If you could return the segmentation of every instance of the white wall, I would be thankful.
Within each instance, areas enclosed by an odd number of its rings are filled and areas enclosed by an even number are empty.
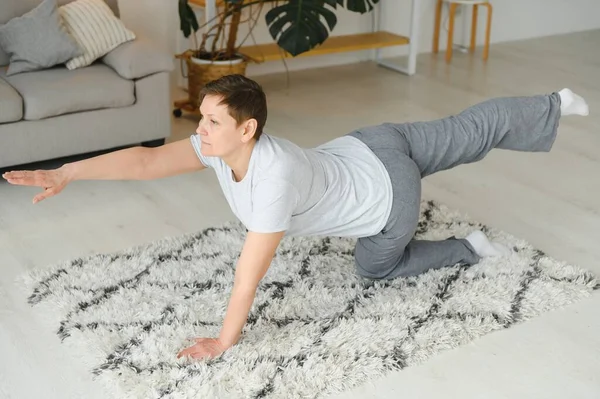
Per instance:
[[[172,53],[178,36],[179,36],[178,28],[177,1],[173,0],[118,0],[121,17],[127,27],[131,29],[137,34],[145,36],[150,38],[154,41],[162,48]]]
[[[175,54],[175,49],[177,42],[177,38],[180,36],[177,9],[177,1],[173,0],[118,0],[121,18],[127,27],[135,32],[139,36],[143,36],[150,39],[162,49],[171,54]],[[180,75],[179,70],[173,72],[171,81],[175,84],[180,84],[178,75]]]
[[[524,39],[600,28],[600,0],[491,0],[494,8],[492,26],[492,43]],[[163,48],[174,54],[185,50],[188,45],[179,30],[176,0],[119,0],[123,19],[128,26],[138,33],[152,38]],[[398,34],[408,34],[409,28],[411,0],[380,0],[383,11],[382,28]],[[369,51],[354,53],[345,53],[333,55],[285,60],[290,70],[354,62],[366,59],[371,55]],[[338,10],[338,24],[333,34],[343,34],[365,32],[371,31],[372,15],[360,15]],[[433,33],[434,0],[421,0],[419,52],[430,52]],[[469,44],[468,32],[472,10],[467,6],[458,17],[455,35],[455,44]],[[286,70],[282,61],[274,61],[262,64],[249,66],[248,75],[256,75]],[[254,34],[257,43],[272,42],[265,25],[263,12]],[[478,39],[479,45],[483,42],[487,10],[480,8]],[[383,55],[392,56],[403,55],[407,49],[403,46],[386,50]],[[441,50],[446,48],[446,31],[442,30],[440,44]],[[198,10],[199,20],[203,19],[202,11]],[[247,29],[243,29],[240,33],[242,38]],[[174,73],[174,77],[180,73],[178,68]],[[443,20],[447,25],[446,12]],[[254,44],[251,39],[245,43]]]

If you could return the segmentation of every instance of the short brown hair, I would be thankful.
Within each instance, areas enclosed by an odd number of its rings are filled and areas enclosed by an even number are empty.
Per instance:
[[[253,118],[257,120],[257,128],[254,137],[258,140],[263,131],[267,117],[267,107],[266,96],[260,85],[255,81],[240,74],[230,74],[209,82],[200,90],[199,99],[200,104],[206,95],[213,95],[222,97],[220,104],[227,105],[229,115],[235,119],[238,125],[247,120]]]

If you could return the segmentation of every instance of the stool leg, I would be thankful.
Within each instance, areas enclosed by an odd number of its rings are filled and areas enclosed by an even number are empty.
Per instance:
[[[492,5],[489,3],[485,3],[485,5],[488,9],[487,22],[485,43],[483,55],[483,61],[487,61],[489,54],[490,37],[491,33],[492,11]]]
[[[442,11],[443,1],[441,0],[437,0],[436,8],[435,13],[434,27],[433,48],[433,53],[438,53],[439,49],[439,41]]]
[[[475,51],[476,45],[477,21],[478,17],[478,6],[476,3],[472,8],[472,18],[471,35],[470,52],[472,53]]]
[[[451,3],[449,11],[449,24],[447,44],[446,57],[446,62],[449,63],[452,57],[453,43],[454,24],[455,20],[455,12],[458,6],[458,3]]]

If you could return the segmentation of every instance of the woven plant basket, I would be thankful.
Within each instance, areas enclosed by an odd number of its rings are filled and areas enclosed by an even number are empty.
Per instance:
[[[248,62],[244,57],[238,62],[222,61],[208,62],[204,64],[200,64],[192,61],[192,52],[188,50],[179,57],[185,60],[188,72],[188,91],[189,101],[192,107],[199,108],[198,100],[200,91],[205,84],[220,77],[231,74],[240,74],[245,75]]]

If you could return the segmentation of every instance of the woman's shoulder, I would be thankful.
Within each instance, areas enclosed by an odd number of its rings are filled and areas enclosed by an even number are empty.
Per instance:
[[[282,177],[286,177],[294,173],[294,170],[298,170],[306,160],[302,148],[289,140],[271,135],[262,135],[256,144],[258,149],[256,156],[257,169],[265,176]]]

